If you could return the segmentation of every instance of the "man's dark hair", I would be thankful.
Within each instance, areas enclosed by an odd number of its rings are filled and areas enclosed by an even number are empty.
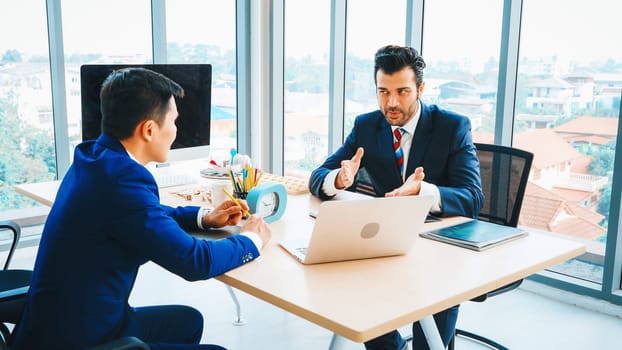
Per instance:
[[[393,45],[388,45],[379,49],[375,55],[374,76],[374,80],[377,85],[376,77],[378,70],[382,70],[385,73],[390,75],[401,70],[406,67],[410,67],[415,72],[416,84],[417,88],[419,88],[423,79],[423,70],[426,66],[424,59],[419,54],[416,49],[409,47],[405,47]]]
[[[120,140],[126,139],[132,136],[136,126],[145,119],[153,119],[158,125],[162,125],[172,96],[183,97],[184,91],[181,86],[165,76],[159,73],[143,68],[126,68],[113,71],[104,81],[100,93],[102,120],[102,131],[107,134]]]

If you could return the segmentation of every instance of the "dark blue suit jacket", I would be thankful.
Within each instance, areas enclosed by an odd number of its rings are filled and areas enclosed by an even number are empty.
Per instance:
[[[416,167],[423,166],[425,175],[424,181],[434,184],[439,187],[442,204],[442,216],[460,215],[470,217],[476,217],[483,203],[483,195],[479,170],[479,163],[472,140],[470,122],[468,118],[439,108],[435,105],[427,106],[421,103],[421,115],[415,130],[407,164],[406,177],[413,173]],[[401,186],[403,182],[396,164],[392,146],[393,140],[391,128],[382,113],[378,110],[357,117],[352,130],[342,146],[312,173],[309,184],[311,193],[323,199],[329,198],[321,189],[324,179],[331,170],[339,168],[342,160],[352,159],[358,147],[363,147],[365,152],[360,165],[367,171],[374,183],[377,195],[381,196]],[[354,186],[348,189],[353,190]]]
[[[118,337],[119,330],[124,324],[129,306],[128,299],[140,266],[150,260],[187,280],[200,280],[219,275],[259,256],[259,252],[248,237],[236,236],[216,241],[205,241],[190,236],[185,230],[197,229],[197,218],[199,207],[169,207],[160,204],[158,188],[152,175],[144,166],[131,159],[121,143],[103,134],[98,140],[82,143],[76,149],[73,163],[63,180],[43,231],[26,306],[13,343],[13,349],[81,349]]]

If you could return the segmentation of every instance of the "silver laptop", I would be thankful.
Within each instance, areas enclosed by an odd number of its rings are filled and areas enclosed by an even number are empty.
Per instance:
[[[338,200],[321,202],[312,232],[309,238],[294,240],[285,240],[279,243],[283,248],[304,264],[312,264],[399,255],[407,253],[412,247],[419,233],[423,231],[423,225],[433,201],[433,196],[404,196],[400,197]]]

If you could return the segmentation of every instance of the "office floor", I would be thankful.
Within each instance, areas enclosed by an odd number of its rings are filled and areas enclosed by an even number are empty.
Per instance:
[[[622,326],[622,307],[583,297],[577,297],[527,280],[518,290],[490,299],[484,303],[469,302],[462,304],[458,326],[485,335],[493,336],[496,340],[512,349],[619,349],[622,343],[619,336]],[[235,292],[242,306],[242,314],[248,324],[241,326],[234,325],[235,307],[225,286],[216,280],[188,282],[166,271],[151,262],[141,268],[131,299],[133,306],[174,303],[191,305],[202,311],[205,318],[204,342],[215,343],[231,349],[308,350],[327,349],[331,339],[332,333],[300,318],[270,305],[240,291]],[[31,268],[37,248],[24,248],[18,250],[12,264],[13,268]],[[460,350],[487,349],[481,345],[459,338],[455,347]],[[346,350],[364,349],[362,345],[347,341]],[[590,309],[607,310],[606,314],[576,305],[597,305]],[[405,334],[410,331],[408,326],[400,329]]]

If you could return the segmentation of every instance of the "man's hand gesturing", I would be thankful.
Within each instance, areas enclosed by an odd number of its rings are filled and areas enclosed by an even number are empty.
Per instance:
[[[425,176],[423,167],[417,167],[414,173],[409,176],[406,180],[403,185],[396,189],[392,191],[385,194],[386,197],[390,197],[412,195],[419,195],[421,188],[421,183],[424,179]]]
[[[343,160],[341,163],[341,168],[335,180],[335,187],[338,189],[343,189],[351,186],[354,182],[354,180],[360,166],[360,163],[364,153],[364,149],[361,147],[359,147],[356,152],[354,156],[349,160]]]

